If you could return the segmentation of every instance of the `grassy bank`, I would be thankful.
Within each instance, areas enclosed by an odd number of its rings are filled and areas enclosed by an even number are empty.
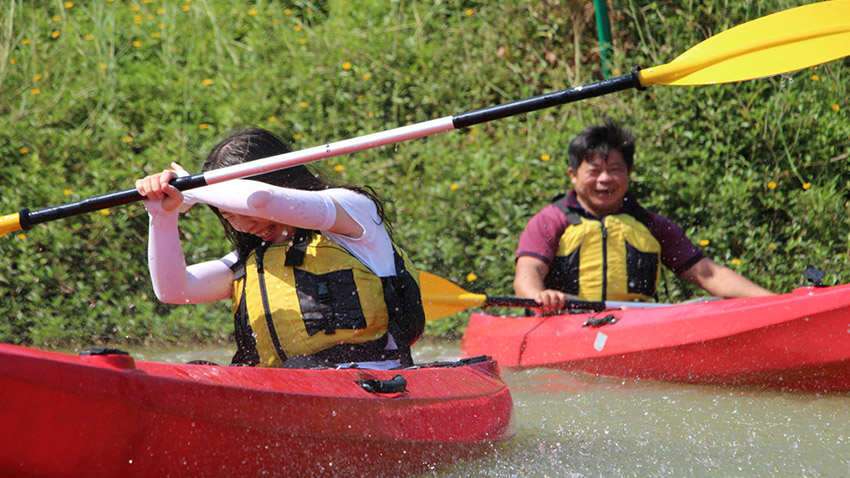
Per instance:
[[[325,1],[259,2],[118,0],[28,2],[13,0],[0,18],[0,213],[40,208],[130,187],[135,178],[162,169],[174,159],[195,172],[210,147],[234,129],[253,124],[276,131],[299,149],[535,95],[602,79],[591,2],[514,1]],[[639,138],[634,188],[643,204],[679,222],[710,257],[779,292],[801,283],[800,273],[808,262],[826,271],[829,284],[850,280],[848,205],[850,198],[850,128],[847,84],[850,64],[847,59],[787,75],[738,84],[697,87],[659,87],[617,94],[323,162],[321,167],[345,182],[371,184],[392,202],[396,238],[420,267],[477,292],[510,296],[515,242],[527,219],[567,186],[565,147],[585,125],[610,117],[629,125]],[[150,287],[145,255],[147,218],[141,205],[130,205],[44,225],[0,239],[0,341],[46,345],[229,340],[231,327],[229,305],[171,306],[158,303]],[[761,2],[612,2],[615,74],[668,62],[691,46],[731,26],[805,2],[776,0]],[[208,211],[196,207],[180,222],[189,262],[213,258],[228,252],[217,223]],[[660,300],[680,300],[698,293],[667,273]],[[431,325],[430,333],[454,333],[463,328],[463,315]]]

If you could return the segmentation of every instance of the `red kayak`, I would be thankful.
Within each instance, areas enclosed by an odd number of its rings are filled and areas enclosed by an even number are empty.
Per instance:
[[[387,371],[350,369],[280,369],[143,362],[114,350],[96,350],[92,355],[78,356],[0,344],[0,476],[228,477],[397,476],[423,471],[434,466],[485,452],[496,441],[512,436],[512,400],[495,362],[484,357],[466,361]]]
[[[513,317],[473,314],[463,337],[462,356],[489,354],[503,367],[514,368],[548,367],[608,376],[693,383],[740,385],[818,391],[850,391],[850,284],[832,287],[803,287],[786,294],[765,297],[722,300],[648,308],[632,308],[553,316]]]

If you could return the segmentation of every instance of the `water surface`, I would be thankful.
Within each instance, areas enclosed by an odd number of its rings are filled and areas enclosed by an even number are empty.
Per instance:
[[[511,391],[515,405],[517,436],[506,442],[494,445],[488,456],[475,460],[462,462],[423,474],[421,478],[476,477],[602,477],[619,476],[652,477],[659,476],[730,477],[771,476],[794,477],[850,477],[850,394],[823,394],[615,379],[544,369],[515,372],[503,370],[503,376]],[[186,350],[132,351],[138,359],[184,362],[198,358],[227,364],[233,351],[223,348],[211,348],[206,350]],[[414,354],[417,363],[459,358],[460,342],[423,341],[415,346]]]

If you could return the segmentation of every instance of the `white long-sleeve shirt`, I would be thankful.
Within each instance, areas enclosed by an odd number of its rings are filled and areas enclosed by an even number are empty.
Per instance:
[[[341,188],[313,191],[283,188],[252,180],[239,179],[202,187],[183,193],[186,204],[204,203],[232,213],[258,217],[301,228],[318,230],[325,236],[346,249],[377,275],[383,277],[396,275],[392,244],[374,203],[370,198],[353,191]],[[231,267],[238,259],[235,251],[222,258],[187,266],[178,231],[178,210],[167,212],[162,209],[159,201],[144,201],[150,217],[148,257],[151,276],[156,296],[163,302],[184,304],[217,301],[231,298],[233,278]],[[326,231],[336,220],[336,203],[363,229],[363,235],[355,238]]]

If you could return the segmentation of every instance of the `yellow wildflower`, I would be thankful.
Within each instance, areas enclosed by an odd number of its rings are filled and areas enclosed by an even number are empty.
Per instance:
[[[809,182],[805,182],[802,186],[803,189],[806,190],[810,189],[811,187],[811,183]]]
[[[465,16],[470,16],[474,14],[474,10],[470,8],[471,9],[467,9],[465,13],[467,15]]]
[[[345,70],[349,70],[352,68],[352,64],[349,62],[347,61],[343,63],[342,68]]]
[[[357,101],[361,101],[365,100],[365,96],[363,94],[359,94],[357,99],[359,100]]]
[[[35,74],[33,78],[33,82],[37,82],[42,79],[42,75],[40,74]]]
[[[204,130],[208,129],[209,125],[206,123],[202,123],[199,125],[199,129]]]
[[[53,30],[51,34],[51,38],[55,39],[59,37],[60,36],[60,32],[57,30]]]
[[[23,147],[19,150],[21,154],[25,154],[29,153],[30,150],[26,147]]]
[[[136,40],[133,42],[133,46],[137,48],[142,46],[142,42],[138,40]]]
[[[460,186],[456,183],[454,183],[450,186],[450,190],[454,191],[458,189],[459,189]]]
[[[741,264],[741,260],[737,258],[733,258],[731,262],[732,262],[733,265],[737,265],[736,266]]]
[[[474,273],[469,273],[466,278],[468,282],[472,282],[474,281],[479,277]]]
[[[85,40],[89,41],[93,39],[92,35],[88,34],[87,33],[84,37]]]
[[[363,81],[367,81],[371,79],[372,75],[368,73],[363,75]]]
[[[16,235],[16,238],[20,240],[26,239],[26,237],[27,237],[25,233],[20,233]]]
[[[101,209],[99,212],[104,215],[107,216],[109,216],[111,213],[109,209]]]
[[[294,28],[295,31],[301,31],[303,29],[301,25],[295,25]]]
[[[132,5],[130,8],[131,11],[135,12],[140,10],[140,8],[136,5]]]
[[[774,250],[778,247],[777,246],[775,243],[772,242],[768,244],[769,249]]]
[[[308,103],[304,101],[301,101],[299,104],[300,107],[304,108],[308,107]]]
[[[55,22],[57,22],[61,21],[61,17],[59,16],[56,16],[52,17],[52,20]]]
[[[541,160],[544,161],[549,161],[551,158],[549,154],[543,153],[541,156]]]
[[[273,24],[275,25],[279,25],[281,23],[280,19],[275,18],[274,20],[273,18]]]
[[[833,111],[838,112],[840,108],[838,104],[833,104],[831,107]]]
[[[138,15],[134,15],[133,20],[134,18],[134,24],[141,24],[142,22],[142,15],[136,14]]]
[[[25,45],[27,45],[31,43],[32,42],[28,39],[23,39],[22,43]]]
[[[267,118],[268,123],[269,122],[276,122],[277,120],[278,119],[274,116],[271,116]]]
[[[11,59],[10,60],[10,64],[15,64],[17,63],[17,59],[13,58]]]
[[[99,66],[101,69],[105,69],[107,68],[107,64],[103,63],[99,64]]]
[[[70,189],[65,189],[63,192],[65,196],[73,194],[73,191]]]
[[[775,189],[777,185],[776,182],[772,181],[769,181],[767,185],[768,188],[771,189]]]
[[[205,86],[209,86],[214,82],[210,79],[203,79],[201,83]]]
[[[291,15],[293,13],[292,9],[287,8],[287,9],[284,10],[284,14],[287,15]]]
[[[710,243],[711,242],[707,239],[702,239],[699,244],[701,246],[708,246]]]
[[[181,8],[181,10],[185,12],[189,12],[191,9],[192,8],[188,5],[183,5]]]
[[[126,143],[129,143],[133,142],[133,138],[129,136],[126,136],[122,138],[122,141]]]
[[[152,38],[157,39],[161,37],[161,34],[158,32],[153,32],[151,35]]]
[[[341,164],[339,165],[335,165],[333,169],[338,172],[340,172],[344,171],[345,168],[343,164],[342,166]]]
[[[307,42],[308,41],[304,38],[301,38],[299,41],[300,44],[305,45]]]
[[[64,5],[66,9],[67,8],[72,8],[74,6],[74,2],[70,1],[66,1]]]
[[[812,75],[811,79],[813,80],[811,81],[819,81],[819,76],[817,74],[813,74],[815,75]]]
[[[158,8],[156,11],[157,14],[159,15],[163,15],[165,12],[164,8]]]
[[[293,139],[297,141],[297,140],[301,140],[303,137],[303,135],[299,134],[295,134],[293,137]]]
[[[37,95],[41,93],[41,92],[39,88],[34,88],[30,90],[30,93],[33,95]]]
[[[257,14],[258,13],[256,9],[249,9],[248,11],[248,15],[251,16],[253,16]]]

